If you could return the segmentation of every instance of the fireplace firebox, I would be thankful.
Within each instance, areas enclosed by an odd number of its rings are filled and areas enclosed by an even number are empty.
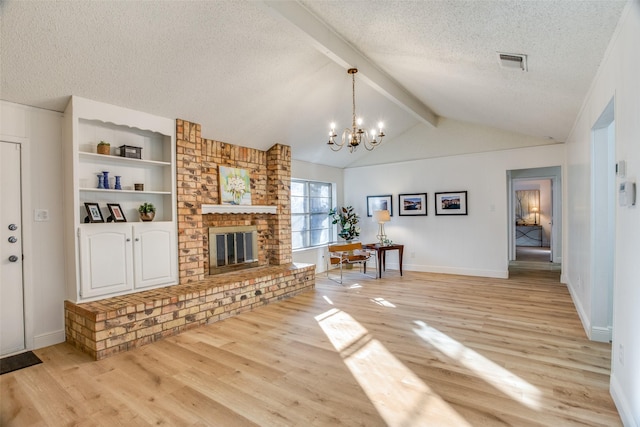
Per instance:
[[[255,267],[258,266],[258,235],[256,226],[237,226],[233,227],[209,227],[209,274],[212,275],[226,272]]]

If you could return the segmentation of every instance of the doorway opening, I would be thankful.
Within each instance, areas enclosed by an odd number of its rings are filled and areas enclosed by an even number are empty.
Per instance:
[[[561,171],[560,166],[552,167],[525,169],[508,171],[509,205],[509,266],[551,270],[560,270],[562,257],[561,246]]]
[[[614,99],[611,100],[592,128],[591,165],[591,273],[592,280],[591,303],[591,324],[590,339],[603,342],[609,342],[612,338],[614,270],[616,193],[615,158],[615,136]]]

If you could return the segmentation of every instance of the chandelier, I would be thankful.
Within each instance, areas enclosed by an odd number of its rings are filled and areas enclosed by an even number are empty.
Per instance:
[[[356,119],[355,102],[355,75],[359,70],[356,68],[351,68],[347,71],[352,77],[352,127],[343,129],[341,142],[336,141],[335,123],[331,123],[331,129],[329,134],[330,138],[327,144],[333,151],[339,151],[346,145],[352,153],[362,144],[369,152],[382,143],[382,140],[385,135],[383,131],[383,122],[378,123],[378,128],[377,135],[374,129],[369,133],[361,128],[362,123],[362,119]]]

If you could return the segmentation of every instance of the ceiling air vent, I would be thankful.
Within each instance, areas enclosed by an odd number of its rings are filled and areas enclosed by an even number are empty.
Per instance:
[[[499,60],[501,67],[506,68],[515,69],[519,69],[523,71],[527,71],[527,55],[522,54],[504,53],[498,52]]]

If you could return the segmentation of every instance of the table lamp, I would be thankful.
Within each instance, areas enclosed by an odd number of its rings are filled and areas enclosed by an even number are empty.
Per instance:
[[[375,221],[379,223],[379,228],[378,235],[376,236],[379,240],[379,245],[384,245],[384,243],[387,239],[384,229],[384,223],[390,221],[390,212],[387,210],[377,210],[373,212],[373,217]]]
[[[537,216],[537,215],[539,212],[539,208],[537,207],[532,207],[530,211],[534,213],[534,225],[538,225]]]

